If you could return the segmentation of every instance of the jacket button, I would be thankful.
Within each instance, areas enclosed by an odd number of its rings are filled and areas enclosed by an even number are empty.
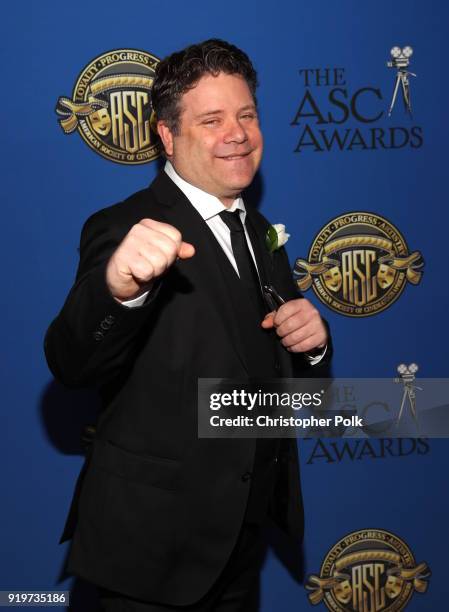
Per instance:
[[[241,480],[244,482],[246,482],[250,480],[252,476],[252,473],[250,472],[246,472],[242,475]]]
[[[93,336],[96,341],[100,341],[104,338],[104,334],[100,331],[95,331],[93,334]]]

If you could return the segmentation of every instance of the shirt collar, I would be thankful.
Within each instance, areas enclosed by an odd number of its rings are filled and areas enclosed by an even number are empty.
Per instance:
[[[236,198],[230,207],[225,207],[216,196],[210,194],[187,182],[177,173],[168,159],[165,164],[164,170],[170,178],[181,190],[204,220],[208,220],[220,214],[222,211],[227,210],[232,212],[238,209],[242,210],[241,218],[244,224],[246,215],[246,210],[243,201],[241,197]]]

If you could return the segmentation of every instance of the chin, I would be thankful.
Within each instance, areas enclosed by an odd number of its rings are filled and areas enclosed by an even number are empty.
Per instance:
[[[252,182],[255,176],[255,172],[245,172],[243,173],[236,173],[229,177],[229,181],[227,182],[227,186],[231,189],[239,190],[240,191],[248,187]]]
[[[224,197],[233,198],[237,198],[241,193],[243,191],[251,184],[251,181],[247,182],[244,182],[232,184],[232,185],[228,183],[225,189],[223,189],[223,193],[227,193],[228,194]]]

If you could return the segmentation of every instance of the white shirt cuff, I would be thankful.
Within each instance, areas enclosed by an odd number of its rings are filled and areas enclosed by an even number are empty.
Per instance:
[[[321,353],[312,357],[306,353],[304,354],[307,360],[309,361],[310,365],[315,365],[319,363],[324,357],[327,351],[327,343],[326,346],[323,348]]]
[[[138,297],[131,300],[121,302],[122,305],[127,307],[132,308],[138,307],[143,305],[150,291],[146,291],[145,293]]]

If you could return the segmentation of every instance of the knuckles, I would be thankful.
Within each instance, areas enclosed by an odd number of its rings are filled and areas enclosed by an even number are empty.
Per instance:
[[[132,274],[137,278],[144,281],[149,280],[153,277],[154,273],[154,267],[148,262],[144,262],[139,261],[132,264],[131,270]]]
[[[169,264],[169,260],[163,252],[159,250],[154,250],[151,256],[151,263],[155,269],[159,273],[165,271]]]
[[[123,257],[132,259],[139,254],[148,254],[151,258],[158,257],[162,254],[169,260],[174,260],[182,240],[181,233],[175,228],[166,224],[158,223],[161,226],[165,226],[167,232],[162,232],[145,225],[145,219],[140,222],[133,225],[115,252]]]
[[[137,227],[140,232],[144,230],[145,234],[149,236],[149,232],[153,232],[159,234],[165,238],[170,240],[174,242],[178,247],[182,240],[181,232],[175,227],[169,224],[163,222],[155,221],[151,219],[143,219],[131,229]]]
[[[170,233],[170,237],[178,246],[182,241],[182,237],[181,232],[172,226],[170,226],[172,230],[171,235]]]

